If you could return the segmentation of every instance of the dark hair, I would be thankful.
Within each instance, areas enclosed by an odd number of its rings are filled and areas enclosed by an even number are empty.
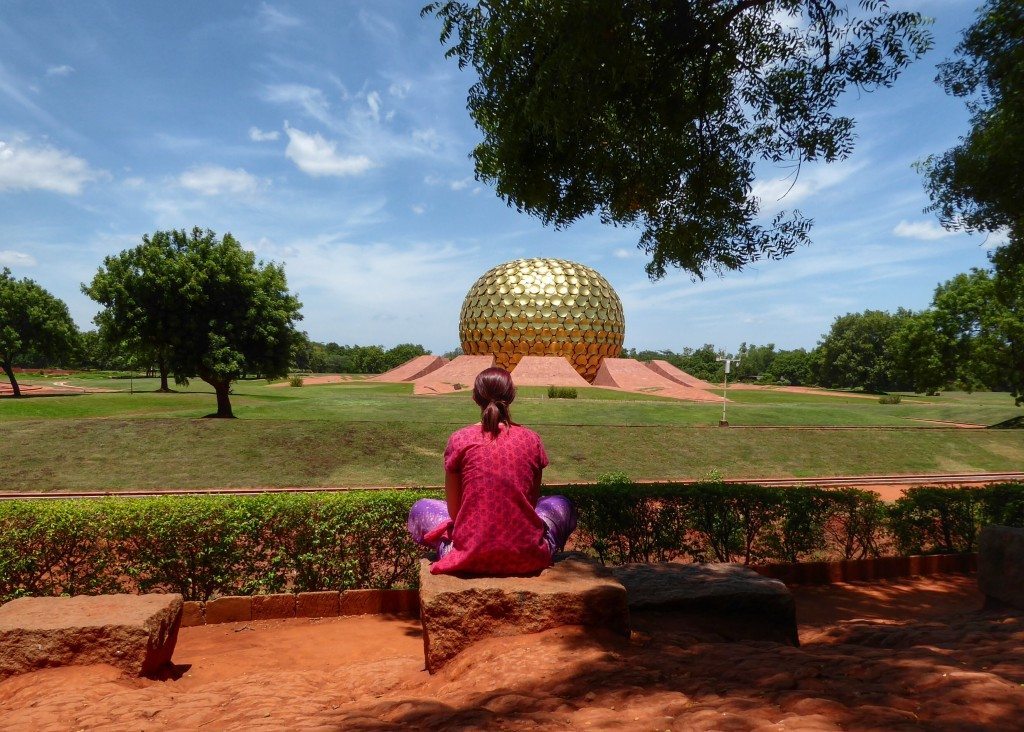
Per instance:
[[[495,436],[499,435],[499,426],[501,422],[509,426],[513,424],[510,417],[509,406],[515,397],[516,390],[508,371],[499,367],[492,367],[480,372],[476,377],[473,390],[473,399],[482,410],[481,420],[484,431]]]

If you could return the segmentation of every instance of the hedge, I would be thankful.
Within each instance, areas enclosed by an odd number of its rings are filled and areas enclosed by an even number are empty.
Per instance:
[[[87,594],[118,592],[173,591],[199,601],[226,594],[415,586],[417,561],[424,553],[411,542],[404,527],[410,505],[420,497],[440,497],[436,491],[396,490],[244,496],[188,496],[83,500],[32,500],[0,502],[0,601],[24,595]],[[973,551],[981,525],[992,523],[1024,527],[1024,483],[1006,483],[983,488],[911,488],[893,504],[883,504],[875,493],[856,489],[784,488],[714,483],[637,485],[622,476],[605,476],[597,486],[576,486],[561,490],[578,505],[581,520],[569,548],[589,554],[608,564],[673,560],[763,562],[867,558],[884,555]]]

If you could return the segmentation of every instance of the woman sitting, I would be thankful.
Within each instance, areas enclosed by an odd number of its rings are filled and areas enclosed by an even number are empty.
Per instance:
[[[472,396],[481,409],[481,421],[452,433],[444,453],[446,501],[425,498],[413,504],[407,524],[414,541],[437,551],[439,559],[431,566],[431,572],[502,576],[534,574],[551,565],[554,553],[561,551],[576,525],[576,511],[568,499],[561,496],[539,497],[542,472],[549,462],[540,438],[535,432],[511,421],[509,406],[516,396],[510,373],[502,368],[490,368],[477,375]]]

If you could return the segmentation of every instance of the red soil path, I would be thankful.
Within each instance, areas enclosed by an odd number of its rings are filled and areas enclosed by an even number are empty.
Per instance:
[[[464,729],[813,730],[852,729],[919,730],[1016,729],[1024,713],[1024,612],[981,610],[982,600],[971,577],[947,576],[877,583],[795,589],[803,647],[793,648],[766,642],[723,642],[665,617],[635,614],[633,639],[625,641],[572,628],[477,643],[433,678],[424,673],[418,622],[381,617],[270,621],[182,629],[175,658],[184,674],[177,680],[156,681],[123,679],[108,666],[48,670],[0,682],[0,725],[6,730],[127,729]]]

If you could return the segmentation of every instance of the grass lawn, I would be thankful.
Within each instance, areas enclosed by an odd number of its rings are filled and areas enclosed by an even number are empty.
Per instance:
[[[433,485],[441,483],[441,456],[447,436],[456,427],[476,420],[479,414],[468,393],[439,397],[413,397],[411,385],[359,382],[297,388],[268,386],[263,380],[238,383],[233,400],[237,421],[200,419],[214,409],[213,395],[201,381],[173,394],[154,394],[155,380],[134,380],[136,392],[0,400],[0,490],[89,490],[234,486]],[[1024,415],[1007,394],[946,394],[936,397],[905,396],[901,405],[881,405],[874,400],[767,391],[731,391],[728,418],[733,425],[779,427],[784,429],[726,430],[715,428],[722,408],[600,389],[580,389],[578,400],[548,399],[544,387],[522,388],[513,409],[516,419],[539,430],[552,460],[545,478],[552,482],[596,479],[601,473],[622,471],[637,479],[701,478],[714,469],[726,477],[772,477],[884,473],[1013,470],[1024,466],[1024,433],[1020,430],[969,430],[937,428],[931,420],[994,425]],[[127,387],[121,380],[67,379],[72,384]]]

